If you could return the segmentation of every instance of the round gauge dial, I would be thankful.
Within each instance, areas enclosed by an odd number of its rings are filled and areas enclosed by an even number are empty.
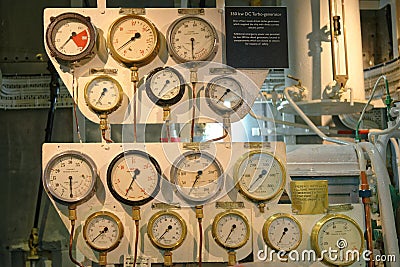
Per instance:
[[[215,196],[220,190],[223,184],[223,172],[222,167],[218,161],[211,155],[205,152],[194,151],[190,151],[183,154],[173,165],[171,169],[171,175],[173,183],[175,184],[178,191],[186,200],[197,202],[206,202]]]
[[[185,90],[185,84],[184,80],[182,76],[178,71],[173,68],[167,67],[163,68],[157,68],[150,72],[146,79],[145,85],[147,94],[151,101],[157,105],[162,106],[170,106],[175,104],[181,100],[184,94]]]
[[[279,251],[290,251],[296,249],[300,245],[302,238],[302,231],[301,226],[298,220],[291,215],[287,214],[280,213],[272,216],[268,218],[264,224],[263,231],[263,237],[265,242],[272,248]]]
[[[136,150],[129,150],[120,154],[113,159],[108,168],[107,175],[107,184],[113,196],[118,200],[128,205],[135,206],[144,204],[153,199],[156,194],[158,193],[161,174],[161,170],[156,160],[145,152]]]
[[[270,200],[274,198],[283,191],[286,179],[286,174],[284,166],[280,160],[270,153],[259,150],[254,150],[247,153],[241,157],[236,164],[234,176],[240,192],[246,197],[255,202]]]
[[[155,246],[161,249],[172,250],[180,246],[183,242],[186,237],[187,231],[186,223],[183,219],[178,213],[171,211],[160,211],[153,215],[150,219],[147,228],[147,232],[151,242]]]
[[[123,91],[121,86],[116,80],[109,76],[103,75],[95,78],[86,84],[84,94],[86,103],[91,110],[96,113],[101,114],[109,114],[116,110],[121,105],[123,98]]]
[[[119,244],[123,236],[123,226],[120,220],[117,216],[110,212],[105,211],[101,211],[92,214],[86,219],[83,230],[83,236],[88,245],[93,249],[97,251],[104,252],[110,251],[116,248]]]
[[[329,214],[317,222],[312,229],[311,238],[311,244],[313,248],[319,257],[323,251],[330,251],[335,250],[338,252],[331,255],[328,253],[324,253],[323,257],[323,261],[334,266],[347,266],[352,264],[357,258],[352,252],[362,253],[364,245],[364,238],[362,230],[356,221],[345,215],[341,214]]]
[[[43,180],[44,187],[55,199],[64,203],[76,203],[88,199],[93,194],[97,175],[97,171],[95,163],[86,155],[80,152],[74,151],[67,151],[53,157],[47,164],[44,171]]]
[[[216,31],[210,23],[200,17],[188,16],[177,20],[170,26],[167,35],[167,40],[170,54],[177,62],[200,61],[210,60],[215,55],[217,48],[217,40],[218,40]]]
[[[238,249],[246,244],[250,236],[250,228],[248,220],[245,215],[240,212],[234,210],[231,210],[218,214],[215,218],[213,222],[212,229],[212,233],[213,237],[218,244],[222,247],[228,249]]]
[[[96,31],[89,18],[76,13],[63,13],[63,14],[50,18],[51,22],[46,31],[46,43],[50,51],[51,56],[64,61],[70,61],[72,62],[81,60],[94,54],[93,51],[96,41]]]
[[[117,60],[126,64],[133,65],[143,65],[148,63],[155,57],[158,52],[159,45],[158,32],[155,26],[148,20],[142,16],[134,15],[128,15],[120,18],[113,22],[108,33],[108,43],[112,56]]]
[[[209,82],[205,90],[206,99],[208,103],[217,113],[224,114],[235,112],[243,103],[242,85],[236,80],[232,78],[225,76],[221,76],[213,79]]]

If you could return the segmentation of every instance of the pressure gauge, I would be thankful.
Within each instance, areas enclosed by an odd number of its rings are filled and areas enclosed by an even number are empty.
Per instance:
[[[157,105],[164,107],[173,105],[180,101],[184,95],[185,89],[185,84],[184,80],[182,76],[176,69],[168,67],[163,68],[159,67],[150,72],[146,79],[145,85],[147,94],[151,101]]]
[[[264,241],[272,248],[279,251],[290,251],[296,249],[300,245],[302,238],[302,230],[301,226],[299,222],[296,218],[289,214],[280,213],[272,216],[268,218],[264,224],[262,232],[263,234]]]
[[[246,197],[255,202],[260,202],[270,200],[274,198],[283,191],[286,178],[286,174],[284,166],[281,161],[272,154],[271,153],[259,150],[252,150],[241,157],[236,164],[234,175],[239,191]]]
[[[126,15],[113,22],[108,32],[108,45],[112,55],[116,60],[129,65],[143,65],[148,63],[158,54],[159,43],[158,32],[155,26],[149,20],[144,17],[136,15]]]
[[[212,79],[206,86],[205,93],[206,99],[210,107],[215,111],[220,114],[228,114],[233,112],[237,110],[243,103],[243,98],[242,87],[240,83],[236,80],[230,77],[226,76],[221,76]]]
[[[119,244],[123,236],[123,226],[119,218],[114,214],[110,212],[106,211],[102,211],[91,214],[86,220],[83,229],[83,235],[84,239],[91,248],[97,251],[102,252],[107,252],[112,250],[116,248]]]
[[[90,157],[80,152],[74,151],[66,151],[53,157],[47,164],[44,171],[43,180],[44,187],[49,194],[58,201],[69,204],[75,203],[86,200],[93,194],[97,175],[97,170],[95,164]]]
[[[160,249],[169,250],[175,249],[181,245],[186,237],[187,231],[186,223],[183,219],[178,213],[171,211],[159,211],[150,218],[147,228],[147,232],[151,242],[155,246]]]
[[[158,192],[161,174],[161,170],[156,160],[145,152],[137,150],[129,150],[118,155],[113,159],[108,168],[107,175],[107,184],[112,195],[118,200],[128,205],[135,206],[144,204],[153,199]]]
[[[49,25],[46,31],[46,42],[52,56],[60,60],[72,62],[81,60],[94,54],[93,51],[96,41],[96,31],[91,21],[90,17],[86,17],[80,14],[74,13],[63,13],[63,14],[50,18],[51,23]]]
[[[94,112],[98,114],[109,114],[116,110],[121,105],[123,98],[123,91],[121,85],[113,78],[104,74],[93,79],[86,84],[84,92],[85,100],[89,108]]]
[[[173,183],[175,184],[178,191],[186,200],[197,202],[205,202],[211,199],[220,191],[223,184],[223,180],[224,176],[222,167],[218,161],[211,155],[205,152],[195,151],[188,151],[176,160],[171,169],[171,178]]]
[[[234,210],[229,210],[222,213],[218,214],[215,218],[213,222],[212,229],[212,235],[215,240],[217,244],[226,249],[238,249],[246,244],[250,236],[250,226],[248,220],[245,215],[238,211]]]
[[[359,225],[354,220],[347,216],[342,214],[328,214],[317,222],[312,229],[311,238],[311,244],[319,257],[324,251],[329,251],[336,250],[337,253],[323,253],[323,261],[334,266],[347,266],[352,264],[356,260],[358,255],[354,255],[354,252],[361,254],[364,246],[364,240],[363,233]]]
[[[191,16],[186,16],[175,21],[170,27],[167,33],[167,39],[169,51],[172,57],[177,61],[182,63],[190,61],[203,61],[210,60],[215,55],[217,48],[217,33],[212,24],[199,17]]]

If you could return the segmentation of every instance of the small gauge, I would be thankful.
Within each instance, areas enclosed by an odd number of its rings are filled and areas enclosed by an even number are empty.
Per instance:
[[[169,250],[175,249],[181,245],[186,237],[187,231],[186,223],[183,219],[178,213],[171,211],[159,211],[150,218],[147,228],[147,232],[151,242],[155,246],[160,249]]]
[[[116,248],[119,244],[123,236],[123,226],[119,218],[114,214],[110,212],[106,211],[102,211],[91,214],[86,220],[83,229],[83,235],[84,239],[91,248],[97,251],[102,252],[107,252],[112,250]]]
[[[205,152],[195,151],[188,151],[176,160],[171,169],[171,174],[172,182],[175,184],[178,191],[186,200],[197,202],[206,202],[215,196],[220,191],[223,184],[223,178],[224,178],[222,166],[213,156]]]
[[[121,85],[113,78],[104,74],[93,79],[86,84],[84,92],[85,100],[89,108],[94,112],[98,114],[109,114],[116,110],[121,105],[123,98],[123,91]]]
[[[243,103],[242,85],[236,80],[230,77],[226,76],[221,76],[212,79],[207,85],[205,91],[206,100],[211,108],[220,114],[228,114],[236,111]]]
[[[281,251],[290,251],[296,249],[300,245],[302,238],[302,230],[301,226],[299,222],[296,218],[289,214],[280,213],[272,216],[268,218],[264,224],[263,231],[262,230],[264,240],[270,247],[276,250]]]
[[[328,214],[317,222],[312,229],[311,238],[311,244],[313,248],[319,257],[323,251],[330,251],[335,250],[338,252],[330,256],[331,253],[323,253],[323,261],[334,266],[347,266],[352,264],[358,258],[354,253],[362,253],[364,245],[364,238],[362,230],[356,221],[345,215],[341,214]]]
[[[164,107],[173,105],[181,100],[185,92],[185,84],[184,80],[182,76],[176,69],[168,67],[163,68],[159,67],[150,72],[146,79],[145,85],[147,94],[151,101],[157,105]]]
[[[136,15],[126,15],[113,22],[108,32],[108,45],[111,51],[112,56],[117,60],[128,65],[143,65],[148,63],[158,54],[159,43],[158,32],[155,26],[149,20],[144,17]]]
[[[67,203],[71,204],[86,200],[93,194],[97,175],[97,170],[95,164],[90,157],[80,152],[74,151],[66,151],[53,157],[47,164],[44,171],[43,180],[44,188],[57,200],[63,203]]]
[[[234,210],[229,210],[222,213],[218,214],[215,218],[213,222],[212,229],[212,235],[216,242],[222,247],[226,249],[238,249],[246,244],[250,236],[250,226],[248,220],[245,215],[238,211]]]
[[[113,159],[108,168],[107,175],[107,184],[112,195],[118,200],[128,205],[135,206],[144,204],[153,199],[158,192],[161,174],[161,170],[156,160],[145,152],[137,150],[129,150],[120,154]]]
[[[271,153],[259,150],[254,150],[247,153],[240,158],[236,164],[234,175],[239,191],[246,197],[255,202],[260,202],[270,200],[278,196],[283,191],[286,179],[286,172],[284,166],[281,161],[272,154]]]
[[[167,33],[167,39],[169,51],[172,57],[177,61],[182,63],[192,61],[203,61],[210,60],[215,54],[217,50],[217,33],[212,24],[199,17],[191,16],[186,16],[175,21],[170,27]]]
[[[75,62],[94,55],[93,49],[94,49],[96,41],[96,31],[91,21],[90,17],[86,17],[80,14],[74,13],[63,13],[63,14],[50,18],[51,23],[49,25],[46,31],[46,43],[50,51],[51,56],[64,61]]]

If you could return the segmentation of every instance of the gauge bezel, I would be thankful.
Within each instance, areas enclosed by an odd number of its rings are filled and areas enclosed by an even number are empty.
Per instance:
[[[97,39],[97,34],[95,26],[91,22],[91,18],[87,16],[87,17],[77,13],[72,12],[68,12],[59,15],[55,17],[51,17],[49,26],[47,28],[45,36],[46,36],[46,43],[50,51],[50,55],[54,57],[63,61],[71,62],[75,62],[90,57],[94,55],[94,50]],[[90,37],[88,46],[82,51],[78,54],[74,55],[67,55],[63,53],[58,50],[54,43],[53,37],[53,33],[57,24],[64,20],[76,20],[84,25],[88,28],[89,33],[89,37]]]
[[[95,191],[95,187],[97,176],[97,169],[96,165],[92,159],[87,155],[81,152],[76,151],[72,150],[68,150],[58,154],[52,157],[48,162],[44,170],[43,175],[43,180],[42,178],[43,185],[47,193],[50,194],[53,199],[60,203],[65,205],[81,203],[86,201],[93,195]],[[50,182],[50,173],[55,163],[62,158],[68,157],[69,155],[76,158],[80,159],[88,165],[91,171],[92,175],[90,186],[88,191],[84,194],[79,197],[72,199],[63,198],[56,193],[53,189]]]
[[[131,206],[140,206],[145,204],[154,199],[154,198],[158,193],[160,189],[161,173],[161,169],[157,161],[151,156],[147,153],[143,151],[137,150],[129,150],[121,153],[116,156],[111,162],[108,167],[107,172],[107,184],[110,191],[114,198],[116,198],[118,201]],[[147,158],[156,170],[157,178],[157,184],[152,193],[146,192],[148,196],[147,198],[137,201],[130,200],[125,198],[118,193],[115,189],[112,182],[112,175],[115,165],[121,158],[125,158],[126,155],[139,155],[140,157]]]
[[[147,233],[150,240],[152,244],[156,247],[160,249],[167,250],[173,250],[179,247],[184,241],[186,237],[187,233],[187,228],[186,223],[182,217],[182,216],[177,213],[177,212],[164,210],[158,212],[151,216],[147,225]],[[167,215],[175,217],[180,223],[182,228],[182,233],[178,241],[170,245],[164,245],[157,241],[152,230],[155,222],[159,217],[164,216],[162,215]]]
[[[160,67],[153,69],[148,75],[145,80],[145,86],[146,92],[150,100],[155,104],[162,107],[168,107],[173,105],[179,102],[182,98],[185,92],[185,87],[186,87],[184,79],[180,72],[174,68],[170,67]],[[154,75],[163,71],[170,71],[174,73],[178,78],[180,83],[179,87],[179,91],[177,95],[172,98],[168,99],[162,99],[155,95],[151,87],[151,82]]]

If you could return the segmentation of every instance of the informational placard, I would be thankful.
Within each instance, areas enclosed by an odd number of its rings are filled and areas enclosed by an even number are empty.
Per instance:
[[[296,214],[322,214],[327,212],[328,208],[328,180],[307,180],[305,181],[291,181],[290,186],[291,190],[292,202],[292,212]]]
[[[225,14],[226,36],[226,55],[227,65],[237,68],[255,68],[259,69],[266,68],[288,68],[288,48],[287,25],[287,12],[286,7],[225,7]]]

